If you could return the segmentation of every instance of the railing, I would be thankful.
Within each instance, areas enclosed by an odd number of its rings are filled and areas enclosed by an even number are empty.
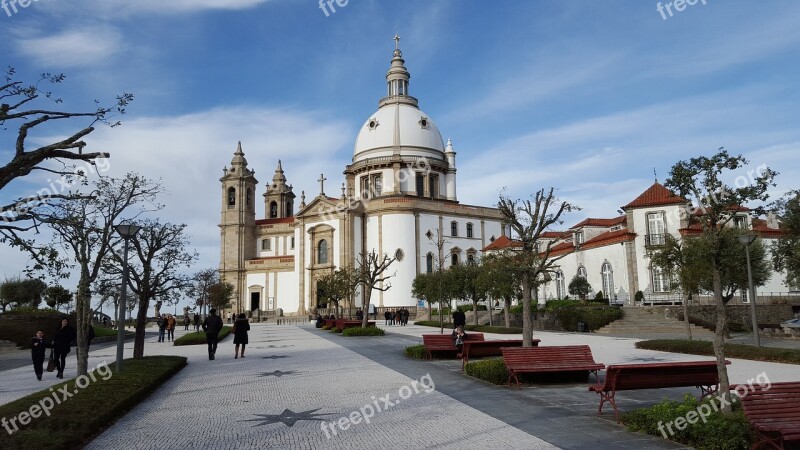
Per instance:
[[[294,325],[305,324],[309,322],[309,319],[305,317],[290,317],[288,318],[279,318],[275,321],[277,325]]]

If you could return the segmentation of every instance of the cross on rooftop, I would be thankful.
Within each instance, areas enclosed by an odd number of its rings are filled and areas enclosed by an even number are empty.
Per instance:
[[[320,195],[324,195],[324,181],[328,180],[326,179],[322,173],[317,181],[320,182]]]

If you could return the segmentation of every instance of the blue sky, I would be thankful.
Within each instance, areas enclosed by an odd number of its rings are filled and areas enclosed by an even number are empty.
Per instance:
[[[218,265],[219,178],[239,139],[263,189],[280,158],[296,193],[316,194],[321,171],[336,186],[341,184],[359,126],[374,112],[383,93],[396,30],[402,35],[401,46],[411,76],[410,92],[458,151],[459,198],[463,203],[491,205],[503,186],[520,198],[549,185],[584,210],[566,219],[566,227],[586,217],[609,217],[652,183],[654,167],[661,182],[676,161],[713,152],[720,147],[746,155],[755,167],[765,163],[781,172],[775,194],[799,187],[800,119],[800,3],[789,1],[700,0],[664,20],[655,1],[402,1],[351,0],[326,16],[314,0],[39,0],[9,16],[0,9],[0,56],[27,81],[42,72],[64,72],[69,78],[57,89],[67,108],[77,110],[125,91],[136,95],[120,128],[99,129],[88,138],[89,149],[111,151],[110,174],[119,175],[131,170],[162,180],[170,195],[164,197],[163,220],[188,223],[193,244],[201,254],[198,268]],[[44,176],[33,176],[10,185],[0,195],[2,202],[45,185]],[[24,267],[25,256],[3,246],[0,273],[12,277]],[[71,129],[51,129],[32,138],[44,142],[83,125],[75,123]],[[9,131],[0,136],[0,159],[10,160]]]

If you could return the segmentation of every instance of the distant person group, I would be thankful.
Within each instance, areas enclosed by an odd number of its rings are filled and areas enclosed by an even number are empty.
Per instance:
[[[398,325],[403,326],[407,325],[410,312],[404,308],[396,309],[386,310],[384,314],[385,320],[385,325]]]
[[[174,341],[174,333],[177,320],[173,315],[169,314],[163,314],[158,318],[157,323],[159,330],[159,335],[158,342]],[[166,334],[166,341],[165,338],[165,332]]]

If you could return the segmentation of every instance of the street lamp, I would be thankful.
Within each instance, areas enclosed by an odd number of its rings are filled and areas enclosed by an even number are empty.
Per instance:
[[[127,288],[129,272],[128,263],[128,243],[139,231],[142,227],[132,224],[121,224],[114,227],[124,241],[122,284],[120,304],[118,310],[118,333],[117,342],[116,369],[118,373],[121,373],[124,348],[124,336],[125,330],[124,326],[125,320],[125,310],[127,306]]]
[[[751,309],[753,332],[756,347],[760,347],[760,339],[756,311],[756,304],[755,287],[753,282],[750,258],[749,247],[756,239],[756,235],[749,233],[738,235],[738,239],[741,244],[745,246],[746,252],[747,269],[749,289],[750,305]]]

